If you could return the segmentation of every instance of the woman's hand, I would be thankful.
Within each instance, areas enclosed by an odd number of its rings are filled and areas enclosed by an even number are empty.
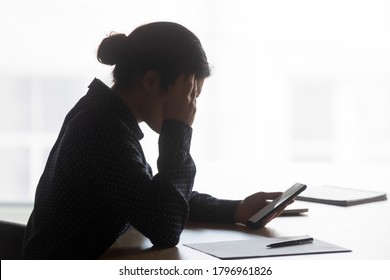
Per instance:
[[[267,205],[268,205],[271,200],[273,200],[282,194],[281,192],[259,192],[249,196],[243,200],[239,203],[236,209],[235,216],[235,223],[247,224],[249,218],[253,216],[256,213]],[[273,215],[264,222],[261,226],[264,226],[274,218],[280,215],[283,211],[285,207],[279,210]],[[294,201],[292,201],[288,204],[290,204]]]
[[[162,110],[163,118],[164,120],[171,119],[178,120],[184,122],[190,126],[192,126],[195,117],[196,109],[196,98],[198,94],[198,83],[196,79],[194,74],[188,75],[180,74],[173,85],[168,88],[168,94],[165,98]]]

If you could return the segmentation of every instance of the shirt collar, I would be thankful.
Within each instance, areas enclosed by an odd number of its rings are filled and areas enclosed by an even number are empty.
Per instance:
[[[95,78],[89,86],[90,93],[98,95],[103,98],[104,98],[104,102],[107,102],[107,106],[111,107],[119,116],[130,130],[135,134],[136,138],[140,141],[144,136],[144,135],[138,124],[138,123],[133,114],[122,100],[112,92],[110,88],[99,79]]]

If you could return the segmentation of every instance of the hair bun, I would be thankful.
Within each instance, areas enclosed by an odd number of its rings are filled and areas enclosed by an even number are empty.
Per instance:
[[[98,61],[104,64],[109,65],[115,65],[120,61],[123,56],[126,45],[127,37],[125,34],[117,33],[111,33],[108,37],[104,39],[99,46],[97,53],[97,57]]]

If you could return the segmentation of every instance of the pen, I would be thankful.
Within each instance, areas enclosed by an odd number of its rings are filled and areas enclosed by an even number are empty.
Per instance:
[[[272,243],[267,245],[267,247],[271,248],[275,248],[289,246],[306,244],[314,242],[312,237],[306,237],[308,238],[303,238],[299,239],[291,240],[284,241]]]

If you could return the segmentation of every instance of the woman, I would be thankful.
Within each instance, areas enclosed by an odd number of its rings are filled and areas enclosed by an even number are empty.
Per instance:
[[[58,138],[52,149],[42,176],[37,187],[34,207],[27,225],[24,244],[24,258],[53,259],[97,259],[131,226],[143,233],[155,246],[168,247],[177,245],[184,226],[188,220],[218,223],[246,223],[249,217],[267,204],[267,200],[276,198],[280,193],[257,193],[241,201],[222,200],[192,191],[196,169],[190,154],[192,126],[196,110],[196,99],[201,93],[203,82],[210,74],[208,62],[200,42],[194,34],[180,24],[165,22],[156,22],[139,27],[128,36],[121,34],[113,34],[103,40],[98,49],[97,58],[102,63],[115,66],[113,73],[114,82],[111,89],[96,78],[90,85],[88,92],[66,116]],[[159,134],[158,174],[154,175],[145,158],[139,142],[144,136],[137,123],[145,122]]]

